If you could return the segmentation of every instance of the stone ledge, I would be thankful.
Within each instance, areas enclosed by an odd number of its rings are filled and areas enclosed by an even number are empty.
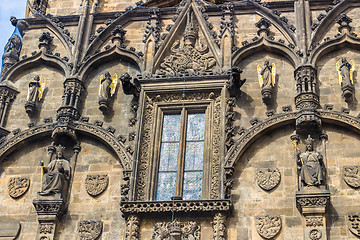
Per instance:
[[[179,213],[187,213],[185,214],[194,213],[211,214],[217,212],[230,212],[232,209],[232,204],[231,200],[221,199],[223,200],[185,200],[163,201],[146,201],[136,202],[138,201],[130,202],[120,202],[120,209],[124,215],[137,214],[149,214],[145,216],[151,216],[154,214]]]
[[[330,201],[330,191],[328,190],[321,190],[319,191],[300,191],[296,192],[296,203],[297,207],[301,213],[306,214],[325,213],[326,209],[329,205]]]

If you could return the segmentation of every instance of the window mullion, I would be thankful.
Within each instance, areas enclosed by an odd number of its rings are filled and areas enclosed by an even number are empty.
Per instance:
[[[185,154],[185,147],[186,135],[186,131],[187,125],[186,127],[187,119],[187,112],[185,108],[184,106],[181,113],[180,138],[179,147],[178,167],[177,171],[176,192],[176,196],[182,197],[183,185],[184,168]]]

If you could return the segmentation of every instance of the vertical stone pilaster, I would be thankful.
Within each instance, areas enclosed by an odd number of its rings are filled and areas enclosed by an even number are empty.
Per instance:
[[[126,226],[124,240],[139,240],[140,238],[140,218],[136,215],[131,215],[127,217],[126,222]]]
[[[212,224],[213,228],[213,240],[225,240],[226,238],[226,230],[227,232],[226,225],[226,220],[227,218],[225,214],[220,212],[219,212],[214,215],[214,216]]]

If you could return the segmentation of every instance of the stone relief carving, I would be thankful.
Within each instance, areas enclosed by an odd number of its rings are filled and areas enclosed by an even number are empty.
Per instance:
[[[139,239],[140,231],[140,220],[138,216],[134,215],[130,215],[126,220],[126,221],[125,240],[135,240]]]
[[[9,195],[13,198],[18,198],[22,196],[26,193],[29,188],[30,184],[30,179],[27,177],[15,177],[10,179],[8,183],[8,191]]]
[[[98,239],[102,232],[103,225],[102,221],[92,220],[86,220],[84,221],[80,221],[78,230],[79,234],[80,240],[94,240]]]
[[[41,223],[39,227],[39,233],[42,234],[52,234],[54,229],[54,224],[50,223]]]
[[[88,194],[94,197],[98,196],[99,195],[105,191],[107,187],[109,182],[109,178],[108,175],[87,175],[86,179],[85,180],[85,187]]]
[[[275,216],[266,215],[262,216],[256,216],[255,221],[256,228],[259,235],[264,238],[266,239],[270,239],[274,237],[280,232],[282,223],[281,220],[280,216]]]
[[[162,222],[154,224],[152,239],[153,240],[168,240],[172,239],[187,240],[200,240],[200,230],[201,228],[199,223],[192,221],[184,222],[180,222],[180,221],[176,219],[172,222]]]
[[[156,74],[167,74],[174,75],[180,72],[188,72],[192,73],[201,72],[209,70],[213,70],[216,65],[216,61],[209,49],[208,45],[203,39],[198,37],[198,26],[195,25],[192,14],[190,14],[185,31],[185,34],[182,41],[178,40],[175,41],[170,49],[170,55],[165,57],[161,63],[159,69],[157,69]]]
[[[309,227],[320,227],[324,225],[323,218],[324,217],[318,216],[308,216],[310,217],[305,217],[306,226]]]
[[[330,198],[331,197],[327,196],[322,197],[318,196],[319,197],[300,197],[296,199],[298,207],[302,208],[303,207],[325,207],[329,204]]]
[[[317,240],[321,239],[322,235],[321,231],[317,229],[312,229],[309,233],[309,238],[312,240]]]
[[[145,200],[145,194],[149,181],[148,182],[149,171],[151,144],[150,144],[153,131],[154,114],[155,104],[159,102],[164,103],[169,103],[183,101],[212,100],[214,105],[212,127],[213,125],[212,149],[211,176],[211,180],[210,199],[218,199],[220,191],[220,155],[221,133],[221,101],[219,92],[201,91],[203,92],[189,92],[184,97],[182,92],[159,95],[146,95],[145,100],[143,122],[143,127],[141,132],[140,149],[140,161],[138,171],[136,195],[136,200]]]
[[[360,237],[360,215],[358,214],[354,214],[352,213],[347,215],[347,224],[349,229],[355,236]]]
[[[344,166],[343,169],[343,177],[345,182],[351,187],[357,188],[360,187],[360,166],[356,165],[358,166]]]
[[[258,185],[258,186],[267,191],[269,191],[273,189],[279,184],[281,179],[281,175],[279,169],[275,168],[261,168],[263,169],[258,169],[256,173],[256,181]]]
[[[213,230],[213,240],[225,240],[226,238],[226,215],[222,213],[217,213],[214,215],[213,224],[212,222]]]

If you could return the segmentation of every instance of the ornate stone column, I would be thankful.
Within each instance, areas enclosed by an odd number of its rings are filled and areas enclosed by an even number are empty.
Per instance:
[[[294,73],[294,77],[296,81],[296,85],[297,93],[295,100],[296,109],[300,111],[296,118],[296,126],[297,132],[311,131],[313,130],[318,131],[321,126],[321,120],[319,115],[317,111],[319,104],[319,97],[316,92],[317,74],[316,69],[308,65],[304,65],[296,69]]]

